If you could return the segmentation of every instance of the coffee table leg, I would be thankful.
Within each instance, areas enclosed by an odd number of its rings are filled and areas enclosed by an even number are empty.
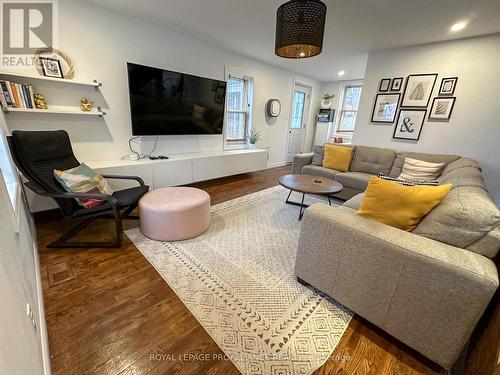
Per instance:
[[[303,219],[302,218],[304,213],[304,205],[305,193],[303,193],[301,204],[300,206],[299,221]]]
[[[307,207],[309,207],[310,206],[304,203],[305,197],[305,193],[301,193],[303,194],[302,198],[301,203],[296,202],[292,201],[289,199],[293,191],[294,190],[290,190],[290,191],[285,202],[285,203],[297,206],[300,206],[299,218],[299,222],[301,220],[304,212]]]
[[[331,205],[331,198],[329,194],[328,196],[328,200],[330,207]]]

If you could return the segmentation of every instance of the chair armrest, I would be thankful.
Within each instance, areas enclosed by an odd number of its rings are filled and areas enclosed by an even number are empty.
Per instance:
[[[71,192],[53,193],[47,191],[32,181],[30,181],[25,183],[25,185],[37,194],[46,197],[57,199],[96,199],[110,202],[114,206],[117,202],[116,198],[111,195],[100,194],[94,193],[75,193]]]
[[[313,153],[304,153],[302,154],[298,154],[294,155],[292,166],[292,174],[301,174],[302,168],[307,165],[311,164],[313,156]]]
[[[306,210],[302,223],[295,268],[297,276],[331,296],[338,301],[445,368],[450,368],[456,360],[478,321],[498,287],[498,274],[494,263],[484,256],[411,233],[359,216],[353,210],[343,207],[330,207],[323,204],[315,204]]]
[[[128,180],[134,180],[138,182],[140,186],[145,186],[143,179],[137,176],[132,176],[114,175],[102,175],[104,178],[109,179]]]

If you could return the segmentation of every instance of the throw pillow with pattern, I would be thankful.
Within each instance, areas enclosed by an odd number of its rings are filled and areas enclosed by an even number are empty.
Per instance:
[[[112,196],[113,192],[108,183],[103,177],[102,175],[97,174],[89,167],[83,163],[81,165],[71,169],[63,171],[58,170],[54,170],[54,176],[56,179],[66,191],[76,193],[99,193]],[[103,203],[103,200],[95,199],[76,199],[80,205],[86,208],[94,207]]]

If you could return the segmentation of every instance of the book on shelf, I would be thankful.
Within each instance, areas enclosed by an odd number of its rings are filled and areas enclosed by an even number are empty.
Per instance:
[[[12,107],[13,105],[11,97],[7,88],[6,82],[4,81],[0,81],[0,87],[7,107]]]
[[[3,110],[7,110],[10,108],[31,109],[35,109],[34,94],[33,90],[32,85],[28,84],[21,84],[3,80],[0,80],[0,104]]]
[[[8,108],[7,101],[6,103],[5,97],[3,91],[4,90],[0,90],[0,104],[2,108],[2,109],[6,110],[4,109]]]

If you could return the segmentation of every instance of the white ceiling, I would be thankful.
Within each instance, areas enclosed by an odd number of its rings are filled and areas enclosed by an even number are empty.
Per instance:
[[[96,3],[143,19],[270,64],[323,81],[331,81],[340,79],[337,74],[340,69],[345,71],[344,79],[363,78],[368,53],[372,51],[500,32],[500,0],[325,0],[328,10],[323,53],[315,58],[296,60],[285,60],[274,55],[275,22],[276,10],[286,0],[149,0],[145,1],[129,0],[90,0]],[[468,27],[457,33],[449,32],[451,25],[462,20],[468,21]]]

